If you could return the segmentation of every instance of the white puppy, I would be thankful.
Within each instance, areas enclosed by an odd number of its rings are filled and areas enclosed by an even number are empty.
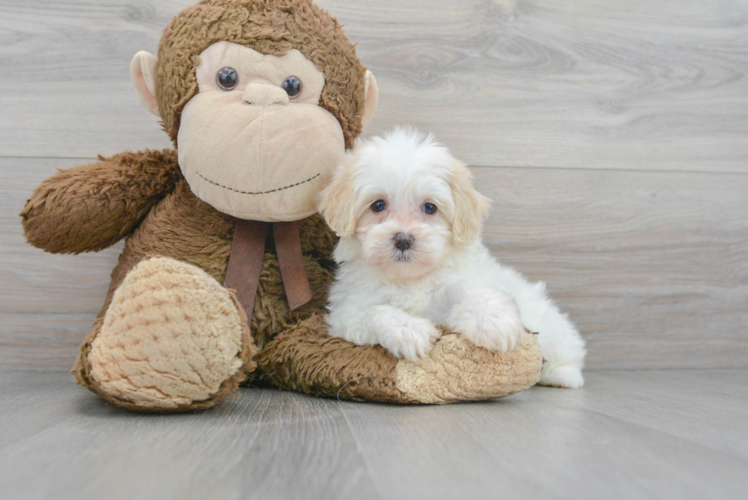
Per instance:
[[[432,138],[407,128],[398,128],[385,136],[359,142],[338,169],[330,186],[322,193],[320,209],[330,226],[341,238],[333,256],[340,266],[330,293],[328,323],[331,334],[358,344],[380,344],[397,356],[416,361],[427,355],[440,333],[434,325],[443,324],[465,336],[478,346],[500,352],[513,349],[525,328],[539,333],[538,339],[545,361],[540,384],[575,388],[583,386],[584,341],[566,315],[561,313],[546,293],[544,283],[530,283],[518,272],[497,262],[480,240],[481,221],[489,206],[489,201],[474,189],[469,169]]]

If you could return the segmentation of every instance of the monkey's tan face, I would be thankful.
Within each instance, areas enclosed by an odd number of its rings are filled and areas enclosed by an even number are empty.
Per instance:
[[[199,93],[189,101],[183,109],[178,137],[180,166],[193,192],[201,199],[221,211],[239,218],[272,222],[298,220],[317,212],[316,197],[329,183],[334,169],[343,157],[345,149],[342,129],[333,115],[318,105],[325,81],[322,73],[296,49],[281,57],[264,55],[250,48],[224,41],[212,45],[200,55],[200,63],[196,71]]]

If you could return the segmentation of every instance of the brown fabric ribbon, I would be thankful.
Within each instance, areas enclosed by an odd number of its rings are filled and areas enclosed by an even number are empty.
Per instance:
[[[249,319],[251,319],[257,292],[267,236],[271,223],[237,219],[232,247],[224,286],[236,290],[237,297]],[[272,223],[276,250],[283,282],[290,309],[294,310],[310,301],[312,294],[304,264],[300,241],[299,230],[302,221]]]

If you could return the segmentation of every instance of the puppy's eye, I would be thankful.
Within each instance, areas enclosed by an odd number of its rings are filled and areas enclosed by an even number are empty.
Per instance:
[[[437,209],[436,205],[432,203],[425,203],[423,207],[423,211],[427,214],[431,215],[435,213],[436,213]]]
[[[290,76],[283,81],[281,86],[286,92],[291,99],[298,97],[302,90],[302,82],[298,77],[294,76]]]
[[[226,91],[230,91],[237,87],[239,81],[239,77],[238,73],[234,68],[228,67],[223,67],[217,72],[216,79],[218,86],[222,89]]]
[[[372,211],[376,212],[380,212],[386,209],[386,204],[384,200],[378,200],[373,203],[372,203],[371,207]]]

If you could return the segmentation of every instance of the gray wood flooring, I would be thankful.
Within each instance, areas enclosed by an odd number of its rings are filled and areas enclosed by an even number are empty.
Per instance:
[[[693,371],[611,371],[590,373],[585,390],[562,390],[537,387],[503,400],[484,403],[426,407],[405,407],[341,402],[270,390],[248,389],[209,413],[171,416],[136,415],[108,406],[88,391],[72,385],[68,375],[54,372],[4,372],[0,374],[0,499],[64,498],[91,499],[109,498],[340,499],[479,499],[516,498],[741,499],[748,489],[748,370]]]
[[[122,243],[101,253],[76,256],[48,255],[25,244],[17,214],[36,185],[56,170],[94,161],[97,154],[171,146],[155,118],[140,106],[129,79],[129,60],[139,49],[155,52],[161,32],[171,17],[194,0],[0,0],[0,421],[0,499],[69,498],[472,498],[748,498],[748,65],[748,0],[367,0],[316,0],[340,19],[364,64],[378,76],[381,107],[366,133],[378,133],[405,122],[432,132],[473,168],[479,189],[495,201],[483,235],[497,256],[547,287],[589,341],[588,386],[578,391],[535,388],[502,401],[441,407],[400,407],[347,403],[252,388],[212,411],[197,415],[147,416],[115,410],[73,383],[67,371],[101,304]]]

